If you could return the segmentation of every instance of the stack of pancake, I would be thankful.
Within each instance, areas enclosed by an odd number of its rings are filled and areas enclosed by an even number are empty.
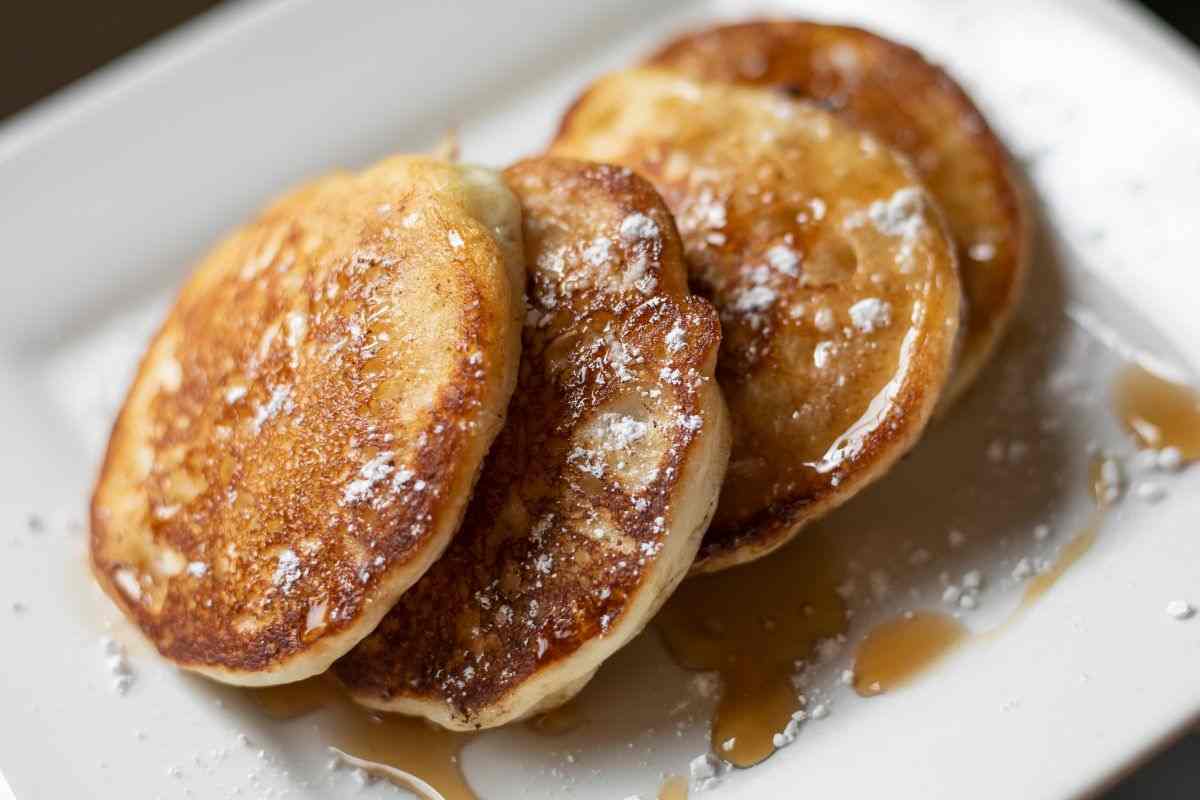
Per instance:
[[[357,702],[463,729],[497,726],[552,708],[576,694],[605,660],[640,631],[684,577],[762,558],[885,473],[969,384],[996,346],[1019,296],[1029,260],[1029,223],[1004,149],[960,87],[913,50],[857,29],[790,21],[737,24],[681,37],[635,68],[602,77],[572,104],[546,153],[498,172],[424,156],[396,156],[357,174],[335,174],[297,189],[225,240],[197,267],[148,350],[116,424],[93,499],[91,554],[96,579],[167,660],[214,679],[240,685],[274,685],[329,671]]]

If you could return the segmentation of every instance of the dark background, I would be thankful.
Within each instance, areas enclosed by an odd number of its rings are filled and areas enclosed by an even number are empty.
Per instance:
[[[0,16],[0,122],[12,114],[135,47],[218,4],[217,0],[104,0],[64,3],[11,0]],[[1169,800],[1200,797],[1200,735],[1195,732],[1105,795],[1104,800]],[[1200,45],[1200,0],[1143,0],[1143,4],[1196,44]]]
[[[34,0],[10,0],[0,15],[0,120],[138,45],[196,15],[219,4],[216,0],[97,0],[91,2],[49,2]],[[1200,43],[1200,0],[1143,0],[1143,4],[1195,42]]]

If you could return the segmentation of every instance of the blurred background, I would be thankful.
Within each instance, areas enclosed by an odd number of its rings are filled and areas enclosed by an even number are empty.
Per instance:
[[[221,3],[214,0],[110,0],[98,3],[6,3],[0,30],[0,127],[6,118],[125,53]],[[1200,798],[1200,734],[1195,732],[1129,776],[1104,796],[1102,800]],[[1141,5],[1200,48],[1200,3],[1195,0],[1142,0]]]
[[[3,22],[0,26],[0,120],[152,38],[221,3],[214,0],[121,0],[92,3],[34,3],[14,1],[5,4]],[[1141,4],[1195,43],[1200,43],[1200,3],[1195,0],[1142,0]]]

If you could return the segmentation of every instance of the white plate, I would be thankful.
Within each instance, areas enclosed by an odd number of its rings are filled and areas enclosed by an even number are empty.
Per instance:
[[[217,236],[281,189],[333,167],[365,164],[391,151],[428,147],[448,125],[459,124],[467,158],[499,165],[544,144],[563,105],[590,76],[624,62],[682,24],[773,10],[859,23],[913,43],[959,76],[1030,171],[1049,233],[1016,337],[970,400],[891,477],[830,522],[847,528],[845,546],[888,557],[915,527],[962,527],[976,544],[944,557],[948,571],[979,567],[991,575],[982,612],[963,616],[977,629],[1005,616],[1015,601],[1007,571],[1019,555],[1053,555],[1087,511],[1080,473],[1089,439],[1126,453],[1132,448],[1108,415],[1104,392],[1118,357],[1141,353],[1180,371],[1200,363],[1198,180],[1200,176],[1200,73],[1192,52],[1131,9],[1112,3],[800,1],[766,7],[736,2],[677,4],[653,9],[633,0],[545,8],[541,2],[396,4],[379,2],[235,5],[202,18],[44,103],[0,128],[0,365],[6,378],[0,385],[0,550],[0,766],[18,798],[277,796],[312,799],[356,790],[348,772],[327,773],[319,716],[287,725],[269,724],[227,693],[161,665],[117,622],[112,634],[127,645],[136,680],[127,695],[114,694],[97,639],[114,616],[82,571],[82,511],[109,418],[168,290]],[[1200,714],[1200,620],[1177,622],[1162,610],[1175,597],[1200,601],[1200,481],[1195,470],[1168,479],[1170,498],[1153,508],[1126,501],[1107,521],[1098,545],[1016,625],[962,649],[905,690],[866,701],[830,689],[834,714],[764,765],[728,776],[717,796],[867,795],[1061,798],[1094,790]],[[617,798],[655,791],[662,772],[680,773],[705,746],[708,706],[648,634],[604,668],[583,699],[593,722],[561,739],[538,739],[523,727],[483,737],[464,752],[464,770],[484,797]],[[851,639],[882,613],[938,603],[934,574],[892,570],[890,601],[865,601]],[[988,466],[987,445],[997,439],[1031,446],[1025,465]],[[1055,523],[1051,541],[1035,547],[1029,531],[1042,518]],[[377,784],[360,791],[384,798],[398,790]]]

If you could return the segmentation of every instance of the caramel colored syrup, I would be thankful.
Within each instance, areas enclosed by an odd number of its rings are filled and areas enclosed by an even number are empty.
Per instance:
[[[969,633],[963,624],[948,614],[931,611],[919,611],[883,622],[871,630],[857,648],[854,660],[854,690],[860,696],[869,697],[903,686],[969,637]]]
[[[1027,583],[1019,608],[1014,617],[1033,604],[1051,588],[1073,564],[1077,562],[1095,544],[1104,515],[1098,510],[1092,517],[1089,523],[1062,548],[1050,569],[1034,576]]]
[[[1200,458],[1200,393],[1191,387],[1164,379],[1137,365],[1125,367],[1114,383],[1114,410],[1121,422],[1138,440],[1142,446],[1152,448],[1177,447],[1187,461]]]
[[[679,776],[670,776],[663,783],[660,788],[657,796],[658,800],[687,800],[689,792],[687,779]]]
[[[376,714],[357,706],[342,693],[332,680],[319,676],[299,683],[248,691],[255,703],[273,720],[292,720],[323,709],[329,712],[319,726],[325,744],[353,757],[386,769],[368,770],[408,789],[420,791],[420,787],[407,783],[386,771],[388,767],[410,774],[430,785],[446,800],[477,800],[477,796],[467,783],[460,769],[459,754],[473,735],[447,731],[419,719],[389,714]]]
[[[746,767],[762,761],[774,751],[772,740],[801,705],[790,679],[799,660],[811,660],[819,641],[845,633],[847,622],[844,604],[835,590],[841,577],[835,572],[831,532],[814,527],[775,554],[742,567],[686,580],[660,613],[656,622],[675,661],[687,669],[719,672],[723,686],[712,727],[712,750],[737,766]],[[734,738],[733,749],[725,750],[720,744]]]
[[[1104,516],[1102,508],[1094,513],[1088,524],[1063,547],[1049,569],[1034,576],[1027,583],[1018,607],[1003,623],[986,633],[973,635],[958,620],[942,612],[920,611],[881,623],[868,633],[856,651],[854,667],[854,689],[861,697],[871,697],[904,685],[958,646],[976,638],[990,638],[1001,634],[1053,587],[1058,581],[1096,542]]]
[[[996,636],[1013,624],[1053,586],[1095,543],[1103,517],[1102,513],[1096,512],[1089,523],[1062,548],[1050,568],[1029,580],[1016,610],[999,626],[983,634],[972,635],[956,618],[942,612],[919,611],[880,623],[867,634],[855,651],[853,689],[860,697],[870,697],[904,686],[951,651],[972,639]]]
[[[574,699],[558,707],[533,717],[525,723],[528,729],[542,736],[561,736],[573,732],[582,726],[587,720],[577,700]]]

